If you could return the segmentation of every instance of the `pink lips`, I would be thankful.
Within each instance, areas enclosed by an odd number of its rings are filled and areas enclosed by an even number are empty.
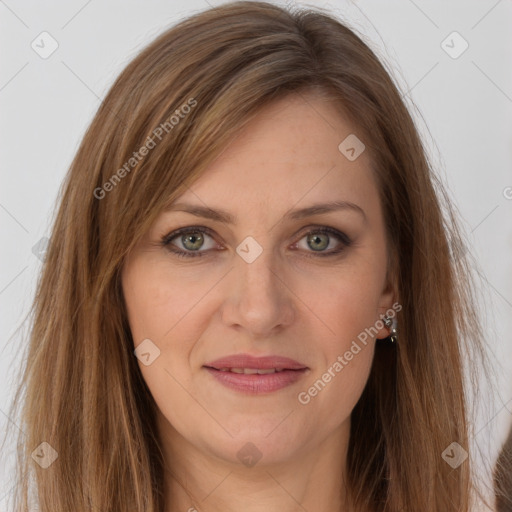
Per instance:
[[[232,389],[250,394],[267,393],[281,389],[298,381],[309,368],[293,359],[279,356],[254,357],[247,354],[236,354],[210,362],[204,365],[205,369],[222,384]],[[240,373],[241,370],[247,371],[252,373]],[[256,370],[260,370],[265,373],[255,373]],[[274,373],[268,373],[274,368]],[[235,369],[237,373],[229,370]]]

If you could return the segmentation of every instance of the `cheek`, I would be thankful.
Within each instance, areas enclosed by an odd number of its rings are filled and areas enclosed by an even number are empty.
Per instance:
[[[323,347],[327,362],[315,369],[305,383],[298,396],[299,407],[304,407],[307,414],[317,418],[327,431],[335,428],[347,420],[360,397],[367,382],[373,361],[375,342],[371,337],[360,337],[363,341],[358,338],[359,330],[355,324],[345,327],[346,331],[333,343]],[[357,333],[355,336],[351,336],[349,331]]]
[[[201,292],[204,288],[204,283],[198,284],[197,280],[188,282],[184,279],[178,279],[175,274],[171,274],[166,266],[149,264],[136,261],[123,273],[123,291],[127,308],[128,317],[135,344],[146,338],[150,338],[158,344],[162,343],[173,335],[173,331],[182,330],[185,324],[182,320],[187,316],[201,297]]]
[[[382,278],[376,271],[366,267],[345,269],[334,280],[332,274],[316,280],[315,287],[309,289],[307,296],[307,303],[314,315],[321,320],[320,328],[330,341],[326,346],[332,357],[333,351],[340,354],[349,349],[351,341],[359,337],[363,342],[366,337],[369,342],[371,337],[368,333],[375,324],[378,317],[378,307],[381,291],[379,287]]]
[[[155,344],[148,349],[152,356],[150,364],[145,364],[139,359],[138,363],[142,376],[154,399],[160,412],[173,425],[177,425],[186,431],[186,422],[182,426],[182,418],[192,418],[197,417],[204,421],[199,407],[186,391],[190,386],[190,369],[188,365],[189,340],[194,338],[194,332],[187,332],[187,328],[192,329],[192,325],[186,321],[187,314],[198,300],[193,293],[183,293],[182,282],[178,283],[161,265],[151,265],[141,259],[135,259],[124,269],[122,281],[129,323],[135,347],[148,338]]]
[[[172,403],[187,399],[180,384],[189,386],[190,376],[190,353],[202,329],[201,318],[208,318],[207,314],[201,317],[202,305],[200,301],[206,288],[204,282],[181,277],[178,281],[176,270],[172,274],[167,267],[160,262],[140,257],[132,260],[130,265],[125,267],[122,280],[129,324],[135,348],[144,342],[149,348],[151,354],[158,354],[149,365],[143,364],[142,359],[138,362],[142,375],[155,399],[163,407],[169,406],[169,397],[173,397]],[[148,338],[153,344],[147,344]]]
[[[370,341],[367,345],[355,341],[337,362],[332,368],[330,373],[335,375],[330,382],[331,387],[330,391],[330,396],[325,398],[329,401],[333,411],[337,411],[334,416],[332,421],[334,425],[344,421],[349,417],[353,409],[359,400],[367,382],[371,368],[374,352],[374,342]]]
[[[373,328],[378,317],[376,313],[378,304],[380,276],[370,264],[354,267],[341,273],[338,279],[319,279],[313,293],[308,294],[312,312],[320,319],[316,346],[323,354],[320,362],[301,390],[303,394],[298,397],[300,404],[323,421],[328,428],[333,428],[347,419],[359,399],[368,379],[373,360],[376,332]]]

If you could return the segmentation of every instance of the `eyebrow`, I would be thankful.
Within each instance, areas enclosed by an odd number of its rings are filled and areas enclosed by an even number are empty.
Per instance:
[[[359,205],[348,201],[333,201],[326,203],[318,203],[305,208],[292,210],[288,211],[283,215],[283,219],[298,220],[315,215],[329,213],[342,210],[359,212],[366,222],[367,218],[365,212]],[[236,217],[226,211],[219,209],[215,210],[207,207],[196,205],[192,205],[185,203],[174,203],[165,209],[166,212],[179,211],[186,212],[198,217],[206,218],[226,224],[236,224]]]

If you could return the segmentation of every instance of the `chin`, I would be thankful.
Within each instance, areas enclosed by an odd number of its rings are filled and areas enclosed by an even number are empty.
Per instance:
[[[269,466],[285,462],[293,458],[306,443],[306,439],[300,437],[300,432],[290,432],[290,428],[279,431],[279,422],[273,422],[272,428],[268,428],[267,422],[263,429],[257,426],[242,428],[236,433],[230,430],[232,437],[225,433],[220,438],[216,439],[206,433],[203,439],[208,449],[218,458],[230,464],[238,465],[242,468]]]

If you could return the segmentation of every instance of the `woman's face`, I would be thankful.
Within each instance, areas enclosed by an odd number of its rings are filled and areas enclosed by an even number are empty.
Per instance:
[[[311,95],[291,95],[265,108],[176,203],[173,210],[162,213],[124,263],[122,281],[129,321],[142,374],[159,408],[159,428],[171,451],[179,445],[228,462],[260,464],[291,461],[302,453],[348,435],[351,411],[362,393],[371,367],[375,339],[389,335],[378,319],[393,303],[393,295],[386,281],[386,243],[382,211],[368,155],[353,136],[358,131],[339,115],[332,103]],[[311,207],[335,202],[355,204],[331,210]],[[206,217],[184,211],[193,208],[208,208],[213,215]],[[268,358],[264,361],[236,360],[239,355]],[[215,363],[218,359],[234,356],[233,360]],[[172,233],[181,228],[188,228],[178,235]],[[292,358],[294,364],[277,358]]]

